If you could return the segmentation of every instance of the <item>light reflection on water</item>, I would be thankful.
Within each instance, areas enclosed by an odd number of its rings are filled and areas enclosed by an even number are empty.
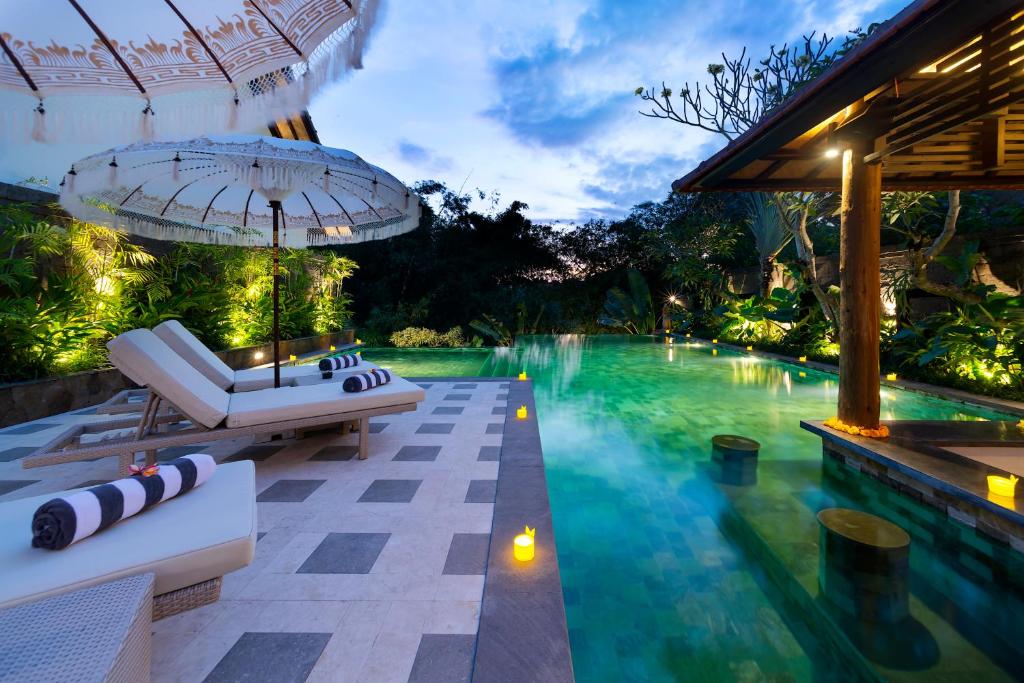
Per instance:
[[[516,348],[498,351],[509,369],[526,369],[534,383],[577,680],[642,680],[827,679],[837,663],[800,617],[780,607],[777,585],[764,581],[764,564],[735,530],[736,521],[754,520],[770,554],[807,569],[811,589],[817,561],[815,510],[846,499],[823,483],[820,440],[799,428],[799,419],[823,419],[834,414],[838,388],[834,375],[740,354],[690,344],[664,345],[649,338],[561,336],[521,338]],[[717,486],[709,475],[710,437],[722,433],[738,433],[762,443],[756,485],[745,488]],[[986,419],[997,414],[895,389],[882,393],[883,419]],[[922,604],[916,608],[928,638],[974,674],[997,679],[1005,675],[986,655]],[[925,565],[914,568],[957,589],[959,578],[923,549],[917,555]],[[949,675],[948,658],[937,662],[924,658],[896,677]]]

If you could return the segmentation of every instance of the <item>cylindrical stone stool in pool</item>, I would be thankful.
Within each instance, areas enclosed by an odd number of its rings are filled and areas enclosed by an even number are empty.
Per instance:
[[[736,435],[717,435],[712,438],[712,460],[720,466],[723,483],[740,486],[756,484],[757,479],[757,466],[760,444],[755,440]]]
[[[831,508],[819,511],[820,535],[819,579],[823,595],[833,604],[845,613],[862,620],[892,624],[904,620],[908,615],[908,593],[910,537],[902,528],[874,515],[850,509]]]

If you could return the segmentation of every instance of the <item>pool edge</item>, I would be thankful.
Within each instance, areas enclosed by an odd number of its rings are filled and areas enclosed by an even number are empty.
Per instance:
[[[566,617],[538,422],[531,381],[520,381],[513,378],[474,378],[470,381],[508,381],[509,389],[496,495],[473,672],[473,682],[544,680],[555,682],[574,681]],[[512,540],[526,525],[536,529],[536,557],[528,563],[521,563],[512,558]],[[515,413],[520,406],[526,406],[528,418],[520,420]]]

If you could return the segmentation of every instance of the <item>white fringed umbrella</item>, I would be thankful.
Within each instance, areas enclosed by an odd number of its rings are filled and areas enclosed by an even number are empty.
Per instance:
[[[303,109],[320,86],[359,66],[365,41],[375,19],[378,0],[77,0],[44,3],[11,0],[0,4],[0,132],[10,141],[98,141],[114,144],[154,138],[163,139],[262,128],[267,122]]]
[[[71,167],[61,184],[61,205],[76,218],[153,239],[273,248],[275,386],[279,385],[278,246],[297,248],[354,243],[387,238],[410,231],[419,224],[420,199],[392,175],[348,151],[324,147],[315,143],[256,136],[221,136],[178,142],[137,143],[85,158]]]

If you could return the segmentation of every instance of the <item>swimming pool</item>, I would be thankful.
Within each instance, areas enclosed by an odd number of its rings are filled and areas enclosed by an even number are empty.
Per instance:
[[[664,345],[649,337],[521,337],[515,349],[503,349],[484,359],[475,375],[515,375],[521,367],[533,377],[576,676],[579,681],[655,680],[846,680],[879,677],[895,680],[1009,680],[1024,675],[1018,644],[1024,639],[1024,557],[861,475],[822,461],[820,440],[799,428],[799,419],[822,419],[835,414],[837,382],[833,375],[698,345]],[[842,620],[817,596],[818,510],[838,505],[866,510],[899,524],[911,534],[911,620],[896,629],[861,629]],[[710,437],[722,433],[739,433],[762,442],[756,483],[744,486],[725,484],[710,462]],[[893,389],[883,389],[883,419],[976,419],[1005,417],[986,410]],[[393,365],[401,374],[456,374],[437,352],[423,352]],[[367,351],[367,358],[389,366],[390,360]]]

